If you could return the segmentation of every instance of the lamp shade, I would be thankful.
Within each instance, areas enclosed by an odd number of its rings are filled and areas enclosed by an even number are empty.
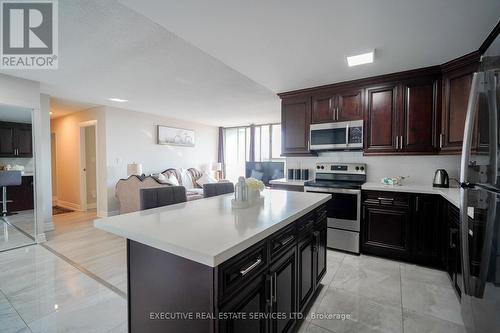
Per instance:
[[[222,171],[222,163],[218,162],[214,162],[216,163],[212,163],[212,170],[215,171]]]
[[[142,175],[142,164],[140,164],[133,162],[135,163],[129,164],[127,166],[127,176],[136,175]]]

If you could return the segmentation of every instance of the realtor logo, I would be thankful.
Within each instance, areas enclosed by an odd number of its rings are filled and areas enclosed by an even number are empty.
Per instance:
[[[2,20],[1,29],[1,58],[0,67],[3,69],[57,69],[58,60],[57,11],[57,0],[38,0],[24,1],[0,0],[1,12],[0,16]]]

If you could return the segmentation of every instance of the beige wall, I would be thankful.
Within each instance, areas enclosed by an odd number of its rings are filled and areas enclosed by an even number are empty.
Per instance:
[[[96,121],[97,137],[97,151],[96,153],[99,172],[97,176],[97,193],[104,193],[98,198],[97,207],[98,215],[105,215],[107,211],[106,186],[106,144],[105,117],[104,108],[98,107],[70,114],[66,116],[51,120],[51,132],[55,134],[56,148],[56,173],[57,199],[59,204],[70,207],[77,210],[81,209],[80,176],[80,128],[89,122]]]
[[[94,205],[95,207],[97,194],[96,191],[96,155],[95,126],[89,126],[85,128],[85,150],[86,186],[86,190],[87,198],[86,196],[87,205]]]

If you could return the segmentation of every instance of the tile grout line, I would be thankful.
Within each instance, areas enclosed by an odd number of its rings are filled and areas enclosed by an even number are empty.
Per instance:
[[[30,332],[32,332],[31,328],[25,320],[14,306],[11,302],[7,295],[0,289],[0,292],[6,300],[10,306],[16,313],[21,320],[22,320],[26,327]]]
[[[127,294],[118,288],[114,286],[100,277],[80,265],[69,258],[58,252],[47,245],[43,243],[38,244],[46,249],[78,270],[94,280],[99,283],[103,285],[109,289],[117,294],[124,299],[127,300]]]

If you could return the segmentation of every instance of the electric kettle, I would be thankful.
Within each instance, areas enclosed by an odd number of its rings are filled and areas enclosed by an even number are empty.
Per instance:
[[[436,170],[433,181],[433,187],[448,188],[449,186],[449,177],[447,172],[443,169],[439,169],[437,170]]]

